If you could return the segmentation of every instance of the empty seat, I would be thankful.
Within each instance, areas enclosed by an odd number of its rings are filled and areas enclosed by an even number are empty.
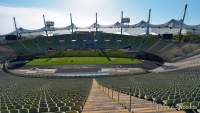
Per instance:
[[[66,106],[66,103],[57,103],[58,108],[59,107]]]
[[[16,105],[15,108],[18,109],[22,109],[22,106],[20,105]]]
[[[39,112],[48,112],[49,110],[49,108],[44,107],[40,107],[42,108],[39,108]]]
[[[80,113],[77,111],[68,111],[65,113]]]
[[[1,106],[1,110],[7,110],[9,108],[6,106]]]
[[[48,107],[48,104],[44,103],[40,103],[40,105],[38,106],[43,107]]]
[[[38,113],[39,109],[38,111],[38,108],[31,108],[30,110],[29,108],[29,113]]]
[[[8,106],[8,109],[15,109],[15,106]]]
[[[19,113],[19,110],[17,109],[12,109],[11,108],[10,113]]]
[[[78,105],[74,106],[70,109],[81,112],[82,110],[82,106]]]
[[[10,113],[9,110],[0,110],[1,113]]]
[[[66,112],[64,111],[70,111],[71,109],[71,107],[69,106],[62,106],[64,107],[60,107],[60,111]]]
[[[19,112],[22,113],[28,113],[28,109],[20,109]]]
[[[24,105],[24,109],[25,108],[29,109],[32,108],[32,105]]]
[[[57,104],[56,104],[50,103],[52,104],[48,104],[48,107],[57,107]]]
[[[49,110],[51,112],[58,112],[59,111],[59,107],[50,107]]]

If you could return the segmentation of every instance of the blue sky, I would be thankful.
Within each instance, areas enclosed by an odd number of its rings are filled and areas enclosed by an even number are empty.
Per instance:
[[[95,20],[95,12],[98,12],[99,19],[99,23],[104,24],[111,24],[116,22],[120,20],[120,11],[123,10],[125,16],[131,17],[131,23],[133,24],[138,22],[141,20],[146,20],[148,15],[148,9],[151,8],[152,12],[151,22],[154,24],[160,24],[166,22],[172,18],[176,19],[180,19],[182,16],[185,4],[188,3],[189,6],[188,9],[185,22],[188,24],[200,24],[200,12],[199,14],[200,9],[199,4],[200,4],[200,0],[0,0],[0,24],[4,26],[0,28],[0,34],[12,31],[13,29],[12,17],[15,16],[17,21],[18,25],[19,26],[31,29],[42,27],[42,19],[41,15],[44,14],[47,16],[47,20],[51,20],[55,21],[57,27],[64,26],[70,23],[69,18],[69,13],[72,12],[75,24],[81,26],[86,26],[92,24]]]

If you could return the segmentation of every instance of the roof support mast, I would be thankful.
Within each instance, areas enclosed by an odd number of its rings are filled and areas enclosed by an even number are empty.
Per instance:
[[[71,26],[71,31],[73,35],[74,30],[74,26],[72,17],[72,13],[70,13]]]
[[[17,40],[19,36],[19,34],[17,26],[15,17],[13,17],[14,24],[16,32]]]
[[[96,24],[95,29],[96,27],[96,34],[98,31],[98,16],[96,12]]]
[[[98,48],[98,45],[97,47],[94,40],[93,39],[93,43],[95,47],[95,48],[99,49],[99,51],[106,57],[108,61],[112,61],[111,60],[110,58],[104,50],[100,48]],[[96,20],[94,28],[95,26],[95,33],[94,38],[97,39],[98,27],[98,15],[96,11]]]
[[[98,26],[98,15],[96,11],[96,16],[95,29],[95,38],[97,39]]]
[[[121,37],[123,33],[123,11],[121,11]]]
[[[185,18],[187,10],[188,4],[186,4],[185,7],[183,17],[181,21],[181,24],[179,34],[179,38],[183,37],[182,36],[182,31]]]
[[[46,35],[48,38],[48,33],[46,24],[45,15],[43,13],[43,19],[45,30]]]
[[[149,9],[149,14],[147,24],[147,29],[146,34],[148,38],[150,33],[150,32],[149,28],[150,30],[150,26],[151,16],[151,9]]]

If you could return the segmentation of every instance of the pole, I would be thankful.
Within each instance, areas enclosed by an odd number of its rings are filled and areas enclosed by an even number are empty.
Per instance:
[[[121,11],[121,36],[122,38],[123,30],[123,11]]]
[[[46,36],[48,37],[48,33],[46,25],[45,15],[43,13],[43,21],[44,23]]]
[[[106,86],[106,94],[108,94],[108,88]]]
[[[112,100],[113,98],[113,86],[112,88]]]
[[[119,102],[119,91],[117,91],[118,93],[118,104]]]
[[[109,87],[107,88],[108,90],[108,97],[109,95]]]
[[[19,35],[17,26],[15,17],[13,17],[15,29],[16,31],[17,40],[19,36]]]
[[[71,26],[72,35],[74,31],[73,32],[74,26],[72,18],[72,14],[70,13]]]
[[[129,108],[130,111],[128,112],[131,112],[132,108],[131,109],[132,105],[132,101],[131,94],[132,90],[130,86],[130,93],[129,91],[130,99],[130,107],[129,105],[130,109]]]
[[[182,30],[185,18],[187,10],[188,4],[186,4],[185,7],[183,17],[181,21],[180,31],[179,34],[179,38],[181,38],[182,34]]]
[[[95,26],[94,26],[96,30],[95,31],[94,36],[94,40],[97,39],[98,26],[98,16],[96,11],[96,19]]]
[[[149,32],[150,25],[151,13],[151,9],[149,9],[149,14],[147,24],[147,29],[146,33],[147,37],[149,37],[150,31]]]
[[[96,12],[96,27],[95,25],[96,29],[96,33],[97,35],[98,27],[98,16]]]

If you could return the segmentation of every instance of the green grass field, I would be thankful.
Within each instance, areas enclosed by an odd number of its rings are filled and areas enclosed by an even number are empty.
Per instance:
[[[101,52],[98,50],[70,50],[66,51],[62,51],[50,52],[44,55],[40,56],[42,58],[52,58],[67,57],[105,57],[105,55]],[[129,54],[127,51],[115,50],[104,50],[104,51],[109,57],[120,58],[131,58],[135,56]]]
[[[107,58],[103,57],[64,57],[62,58],[43,58],[35,59],[27,63],[27,65],[56,65],[73,64],[139,64],[143,62],[137,59],[125,58],[111,58],[111,60],[110,62]]]

